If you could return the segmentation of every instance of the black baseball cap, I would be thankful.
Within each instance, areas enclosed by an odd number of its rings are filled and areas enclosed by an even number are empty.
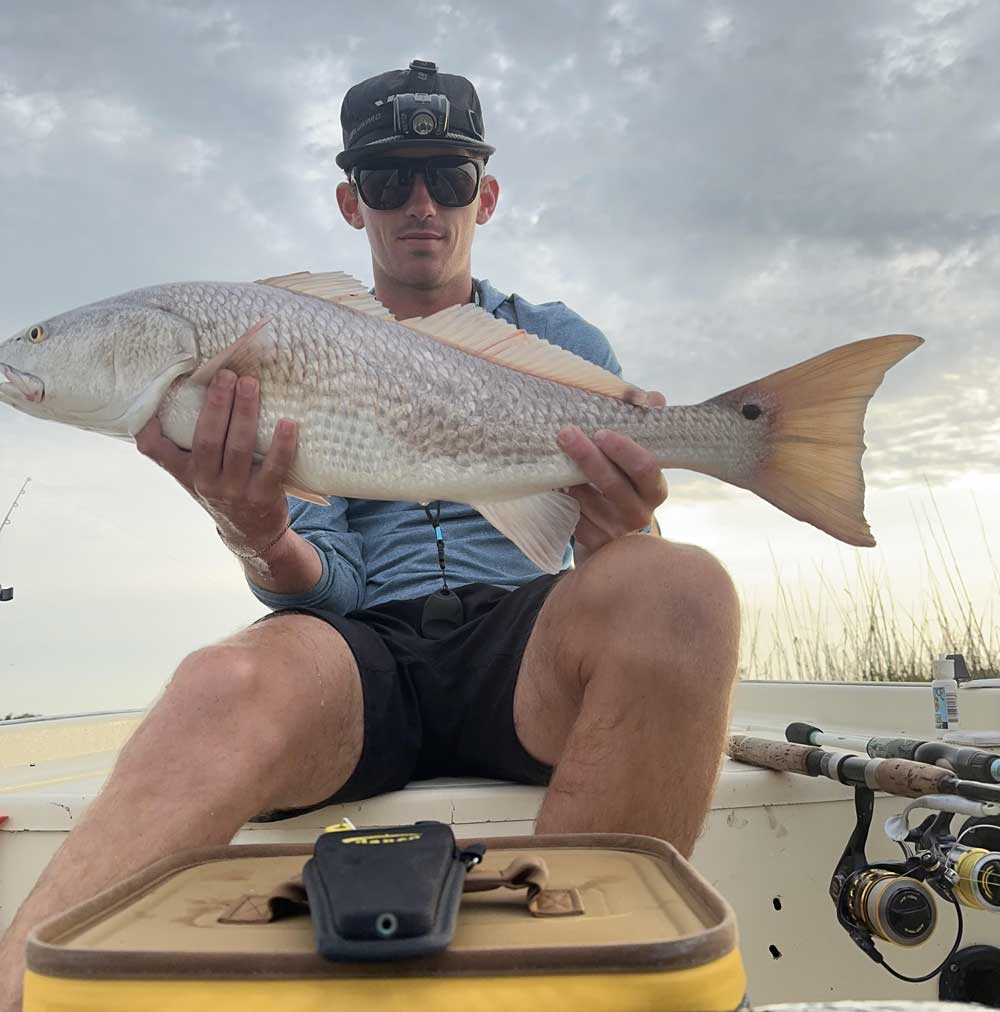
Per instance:
[[[450,149],[463,149],[482,156],[484,163],[496,148],[485,143],[482,113],[478,95],[470,81],[458,75],[440,73],[434,62],[413,60],[407,70],[390,71],[368,79],[350,88],[345,96],[341,111],[344,149],[336,158],[336,164],[347,171],[360,161],[385,149],[410,146],[441,147],[443,155]]]

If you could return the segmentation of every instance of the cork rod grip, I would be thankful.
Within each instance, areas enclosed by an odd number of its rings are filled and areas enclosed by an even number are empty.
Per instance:
[[[873,779],[878,789],[894,795],[913,798],[931,794],[953,793],[954,774],[949,770],[923,763],[900,759],[886,759],[877,763],[873,770]]]
[[[727,752],[730,757],[738,761],[775,770],[811,775],[808,766],[808,756],[819,751],[818,747],[765,739],[744,735],[731,735],[728,740]]]

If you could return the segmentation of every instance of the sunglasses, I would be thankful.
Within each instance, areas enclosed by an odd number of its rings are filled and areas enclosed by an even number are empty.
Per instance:
[[[467,207],[478,194],[483,168],[479,162],[463,156],[445,156],[422,159],[388,158],[367,161],[352,170],[352,178],[364,203],[372,209],[386,211],[400,208],[407,202],[412,191],[416,174],[420,173],[423,177],[429,193],[437,204],[447,207]]]

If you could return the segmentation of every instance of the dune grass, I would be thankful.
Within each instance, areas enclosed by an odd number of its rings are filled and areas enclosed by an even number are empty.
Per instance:
[[[915,517],[920,532],[926,575],[919,613],[908,612],[894,601],[892,583],[885,571],[875,571],[857,554],[853,580],[845,571],[840,589],[835,588],[825,573],[818,569],[819,592],[792,594],[782,582],[772,553],[776,577],[776,604],[771,618],[769,643],[765,644],[760,610],[744,598],[744,621],[741,677],[756,679],[821,681],[928,681],[933,657],[947,653],[962,653],[972,677],[1000,677],[1000,628],[996,611],[1000,602],[1000,570],[990,548],[978,503],[974,501],[982,542],[982,551],[993,579],[986,601],[974,602],[965,582],[945,524],[932,495],[933,517],[924,512],[924,523]]]

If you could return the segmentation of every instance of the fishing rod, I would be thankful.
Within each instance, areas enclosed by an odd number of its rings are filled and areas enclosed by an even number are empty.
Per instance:
[[[11,521],[11,516],[14,510],[18,505],[19,500],[26,490],[27,486],[31,480],[29,475],[25,480],[6,513],[0,525],[0,535],[4,529]],[[13,587],[0,587],[0,602],[5,602],[13,600]]]
[[[1000,756],[984,750],[956,745],[936,740],[829,734],[814,725],[794,721],[787,726],[785,736],[788,742],[813,746],[828,746],[832,748],[866,752],[869,757],[884,759],[902,759],[929,764],[949,770],[960,778],[987,783],[1000,783]]]
[[[927,763],[900,758],[872,758],[839,751],[829,751],[817,746],[777,741],[738,734],[729,736],[727,752],[735,760],[775,770],[797,773],[813,777],[822,776],[850,786],[868,788],[899,796],[912,798],[930,795],[954,795],[971,800],[1000,804],[1000,784],[984,783],[957,778],[950,770]]]
[[[963,925],[962,907],[1000,914],[1000,852],[962,843],[973,827],[953,835],[950,824],[955,814],[1000,818],[1000,785],[958,779],[951,770],[904,758],[865,757],[841,751],[826,751],[820,746],[770,740],[735,733],[728,738],[727,753],[736,760],[775,770],[828,778],[854,788],[856,824],[830,879],[829,891],[839,923],[857,947],[896,978],[913,983],[929,980],[950,965],[962,942]],[[876,939],[908,947],[925,942],[937,925],[935,895],[948,902],[956,913],[956,934],[948,955],[936,968],[920,976],[907,976],[890,966],[876,944]],[[915,799],[901,815],[893,816],[885,824],[886,834],[902,848],[904,860],[873,862],[865,854],[877,790]],[[934,814],[912,829],[907,818],[914,808],[929,808]],[[809,725],[798,725],[818,734],[823,733]],[[1000,957],[1000,950],[994,950],[993,959]]]
[[[11,523],[11,515],[13,511],[18,505],[18,501],[25,492],[27,487],[31,480],[30,476],[25,479],[22,485],[7,511],[0,525],[0,533],[2,533],[4,527]]]

